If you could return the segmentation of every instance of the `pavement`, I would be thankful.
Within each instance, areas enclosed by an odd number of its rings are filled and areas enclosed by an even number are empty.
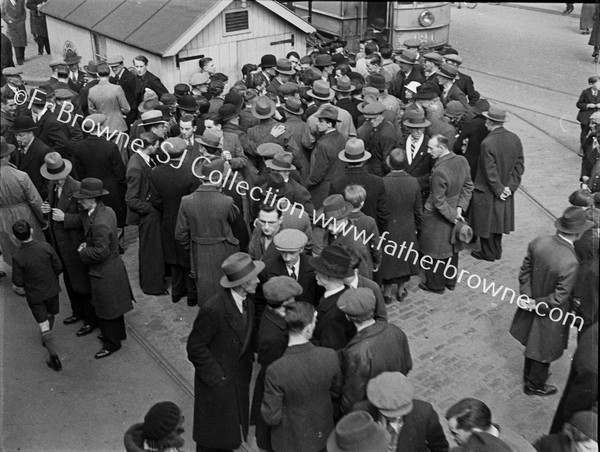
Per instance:
[[[99,362],[92,358],[100,345],[94,334],[78,339],[74,335],[78,325],[63,326],[61,320],[71,314],[65,294],[61,294],[61,311],[55,329],[65,370],[57,374],[46,367],[37,329],[24,300],[11,291],[9,278],[0,279],[0,381],[4,390],[0,392],[0,450],[103,451],[122,450],[122,435],[131,424],[139,421],[154,402],[171,399],[182,407],[186,420],[186,451],[195,448],[190,435],[192,423],[193,368],[186,358],[185,344],[197,310],[182,303],[172,304],[169,296],[155,297],[141,294],[137,278],[137,229],[127,227],[125,260],[137,303],[126,317],[129,338],[121,351]],[[573,15],[564,18],[548,11],[564,8],[564,4],[545,4],[547,11],[480,3],[475,10],[453,8],[451,41],[465,59],[464,70],[474,77],[476,88],[485,96],[503,104],[510,114],[507,128],[518,134],[523,141],[526,168],[522,188],[515,194],[517,230],[504,238],[503,259],[493,264],[474,260],[467,249],[460,254],[460,268],[487,281],[518,291],[517,275],[528,244],[535,237],[554,233],[553,223],[567,205],[567,196],[577,188],[580,160],[574,151],[578,135],[574,104],[594,66],[587,59],[584,38],[577,33],[578,22]],[[477,286],[477,277],[461,280],[455,291],[439,295],[419,291],[416,277],[407,286],[409,294],[406,302],[388,307],[390,321],[401,327],[408,336],[415,369],[408,375],[415,385],[416,397],[433,403],[450,438],[443,416],[447,407],[463,397],[478,397],[492,408],[494,422],[518,432],[531,442],[547,432],[565,384],[576,340],[576,331],[572,328],[570,344],[563,357],[552,364],[551,383],[559,386],[559,395],[542,398],[522,394],[523,347],[507,333],[516,308],[509,295],[502,300],[503,288],[496,298]],[[23,67],[32,74],[44,74],[47,55],[30,58]],[[553,54],[552,71],[546,71],[549,52]],[[257,451],[253,439],[242,450]],[[530,4],[501,4],[507,6]]]
[[[549,13],[551,14],[562,15],[566,8],[566,4],[561,2],[547,3],[528,2],[518,3],[500,3],[500,6],[510,7],[515,8],[538,12]],[[573,12],[567,16],[572,17],[579,19],[581,14],[581,4],[577,3]]]

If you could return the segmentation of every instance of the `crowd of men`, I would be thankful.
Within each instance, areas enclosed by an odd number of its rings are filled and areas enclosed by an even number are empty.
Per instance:
[[[86,336],[100,326],[102,347],[95,357],[100,360],[119,350],[126,335],[123,315],[132,309],[132,289],[121,257],[123,228],[136,225],[139,238],[139,285],[143,292],[200,307],[186,346],[195,371],[194,439],[200,452],[234,450],[247,440],[250,425],[255,425],[257,446],[263,451],[447,451],[450,447],[434,407],[418,398],[407,376],[414,366],[406,333],[387,321],[387,305],[407,300],[406,282],[424,272],[420,290],[440,295],[456,288],[459,251],[478,238],[474,259],[492,262],[502,259],[502,237],[515,229],[514,198],[525,169],[520,137],[505,128],[507,112],[479,96],[470,77],[459,70],[463,60],[452,48],[444,54],[421,50],[418,43],[394,50],[374,28],[358,55],[347,54],[341,41],[302,57],[293,51],[284,58],[268,55],[241,68],[242,79],[229,87],[229,76],[217,72],[218,60],[202,58],[197,72],[170,92],[149,69],[146,56],[135,56],[132,69],[119,54],[80,67],[81,57],[71,50],[50,64],[52,74],[48,82],[27,92],[18,68],[4,68],[1,94],[0,245],[5,263],[12,266],[14,291],[26,296],[49,352],[48,367],[62,369],[51,334],[54,317],[58,312],[57,293],[40,290],[44,285],[54,288],[61,271],[72,311],[63,324],[83,323],[76,336]],[[556,224],[557,235],[533,240],[519,274],[520,292],[528,297],[516,312],[510,333],[526,347],[523,387],[525,395],[550,396],[558,390],[547,383],[550,363],[562,356],[570,328],[543,315],[553,308],[569,313],[576,303],[586,322],[577,347],[581,354],[597,346],[598,216],[587,184]],[[597,450],[597,364],[582,358],[573,368],[549,437],[538,444],[569,443],[569,450]],[[446,411],[448,425],[461,451],[533,450],[518,434],[493,424],[490,408],[478,399],[463,399]],[[129,435],[128,446],[160,451],[179,430],[181,413],[169,405],[171,425],[166,441]],[[250,387],[254,357],[261,367],[251,398]]]

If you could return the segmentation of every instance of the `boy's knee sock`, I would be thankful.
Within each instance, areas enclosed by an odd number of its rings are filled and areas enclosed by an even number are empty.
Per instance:
[[[50,330],[52,330],[54,325],[55,317],[53,314],[48,314],[48,318]]]
[[[55,347],[55,342],[53,336],[52,331],[44,331],[46,332],[42,332],[42,340],[44,344],[50,355],[57,355],[57,353]]]

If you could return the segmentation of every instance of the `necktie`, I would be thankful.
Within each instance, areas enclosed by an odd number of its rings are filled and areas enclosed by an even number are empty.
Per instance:
[[[413,160],[416,154],[416,141],[415,141],[411,139],[410,151],[411,153],[411,157]]]
[[[247,301],[244,299],[242,302],[242,310],[244,314],[247,311],[248,307]]]
[[[290,277],[294,278],[296,280],[298,279],[295,271],[293,267],[289,269]]]

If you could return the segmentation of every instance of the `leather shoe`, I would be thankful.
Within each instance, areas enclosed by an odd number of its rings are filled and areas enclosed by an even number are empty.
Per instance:
[[[102,349],[94,355],[95,359],[101,359],[109,356],[118,350],[119,349],[113,350],[109,350],[102,348],[104,349]]]
[[[453,285],[447,285],[445,286],[448,290],[452,291],[456,289],[454,288],[457,286]]]
[[[96,327],[95,327],[91,325],[84,325],[76,332],[76,336],[81,337],[89,334],[93,332]]]
[[[418,286],[421,290],[438,294],[443,294],[445,291],[445,289],[436,290],[432,289],[430,289],[427,285],[423,283],[419,283]]]
[[[402,303],[406,298],[408,295],[407,289],[403,287],[402,291],[398,291],[397,296],[398,302]]]
[[[384,298],[384,302],[386,306],[390,305],[392,302],[393,301],[391,296],[385,295],[382,297]]]
[[[190,300],[189,296],[187,299],[187,305],[191,307],[199,305],[198,304],[196,299],[194,299]]]
[[[72,324],[77,322],[82,319],[74,315],[73,315],[69,317],[68,317],[63,320],[63,324],[67,325]]]
[[[556,386],[550,385],[545,385],[541,388],[531,387],[533,386],[524,385],[524,393],[528,395],[546,396],[555,394],[558,390]]]
[[[494,259],[490,259],[486,257],[484,257],[481,253],[477,251],[473,251],[471,254],[471,256],[478,260],[482,260],[490,262],[494,262]]]
[[[58,356],[56,355],[51,355],[49,359],[46,362],[48,367],[54,370],[55,371],[61,371],[62,369],[62,365],[60,360]]]

